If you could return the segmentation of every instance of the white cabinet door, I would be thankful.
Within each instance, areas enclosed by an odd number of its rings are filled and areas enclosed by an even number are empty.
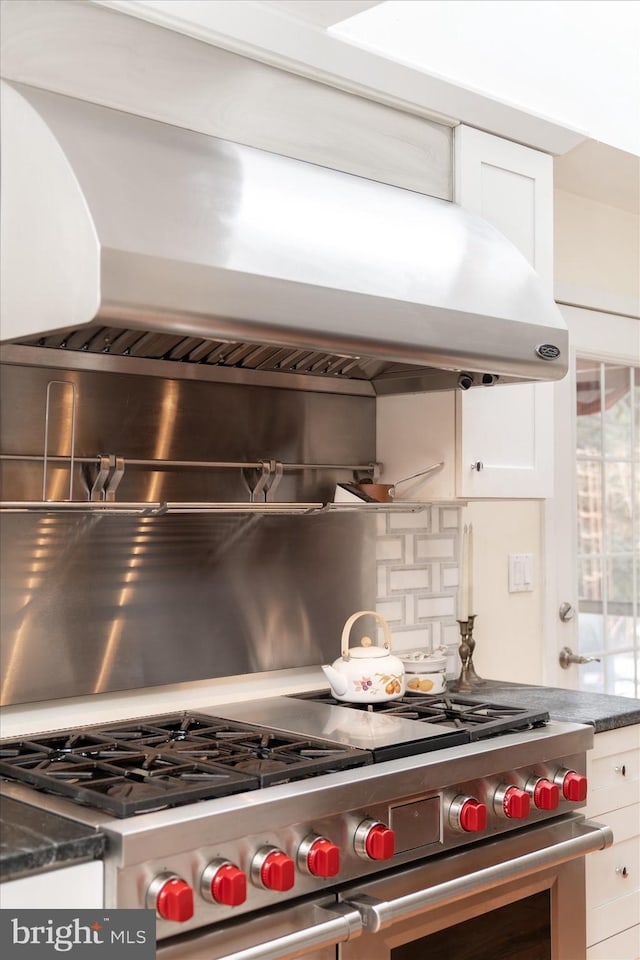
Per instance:
[[[553,384],[521,384],[471,391],[457,396],[456,412],[457,460],[457,495],[466,499],[477,498],[537,499],[551,496],[553,492]]]
[[[8,881],[0,885],[0,909],[90,909],[103,907],[104,898],[103,861],[92,861],[88,863],[79,864]]]
[[[553,495],[553,389],[551,384],[516,384],[456,393],[457,478],[456,495],[463,498],[543,498]],[[455,202],[490,222],[518,247],[539,273],[551,296],[553,289],[553,169],[551,156],[462,125],[455,129]]]

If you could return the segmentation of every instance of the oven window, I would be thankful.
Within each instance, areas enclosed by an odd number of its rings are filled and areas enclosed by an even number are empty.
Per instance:
[[[405,944],[391,950],[390,960],[482,960],[551,960],[550,891],[545,891],[428,936]]]

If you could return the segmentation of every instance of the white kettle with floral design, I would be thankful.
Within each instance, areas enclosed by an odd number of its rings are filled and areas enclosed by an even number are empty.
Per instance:
[[[359,611],[348,618],[342,632],[342,656],[331,665],[323,665],[322,669],[329,681],[333,696],[338,700],[356,703],[372,703],[388,701],[401,697],[405,692],[405,674],[403,662],[391,653],[391,633],[387,621],[375,611]],[[373,616],[382,626],[385,636],[384,647],[376,646],[369,637],[363,637],[360,646],[348,647],[351,630],[355,622],[363,616]]]

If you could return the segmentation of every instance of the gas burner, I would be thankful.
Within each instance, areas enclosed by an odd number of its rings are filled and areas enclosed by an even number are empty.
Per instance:
[[[0,743],[0,774],[9,778],[23,780],[40,790],[71,798],[80,804],[101,808],[120,818],[204,799],[211,799],[372,763],[369,752],[244,725],[192,714],[181,713],[98,727],[74,729],[40,737]]]
[[[413,694],[382,703],[364,704],[336,700],[329,691],[322,690],[292,695],[296,699],[302,699],[355,710],[399,717],[424,723],[431,723],[465,732],[468,742],[544,725],[549,719],[548,712],[472,700],[451,693],[438,696],[421,696]]]
[[[0,747],[0,774],[9,778],[23,780],[40,790],[71,798],[77,803],[106,810],[119,818],[207,798],[258,789],[259,781],[255,778],[213,763],[182,762],[179,756],[157,754],[150,751],[143,752],[106,741],[98,747],[94,739],[69,737],[80,746],[76,753],[66,747],[62,751],[51,738],[5,742]]]

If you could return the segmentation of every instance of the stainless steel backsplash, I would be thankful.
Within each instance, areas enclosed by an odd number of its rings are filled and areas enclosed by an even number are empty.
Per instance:
[[[375,604],[375,519],[357,514],[286,516],[191,514],[152,518],[89,514],[24,513],[4,514],[0,525],[2,704],[67,697],[319,663],[337,654],[342,623],[351,612]],[[368,398],[103,372],[57,370],[7,364],[0,369],[2,400],[0,427],[3,455],[42,455],[47,384],[55,379],[76,384],[75,456],[82,458],[110,452],[126,459],[210,461],[272,459],[304,463],[360,464],[375,460],[375,400]],[[120,501],[248,500],[248,494],[240,470],[127,468],[116,495]],[[349,471],[300,470],[285,473],[274,500],[330,501],[336,481],[352,479]],[[42,497],[43,462],[0,460],[2,500],[38,500]],[[47,454],[69,456],[71,407],[65,389],[52,392]],[[48,465],[47,499],[67,498],[70,470],[65,462]],[[74,499],[87,499],[86,480],[78,463],[74,470]]]

